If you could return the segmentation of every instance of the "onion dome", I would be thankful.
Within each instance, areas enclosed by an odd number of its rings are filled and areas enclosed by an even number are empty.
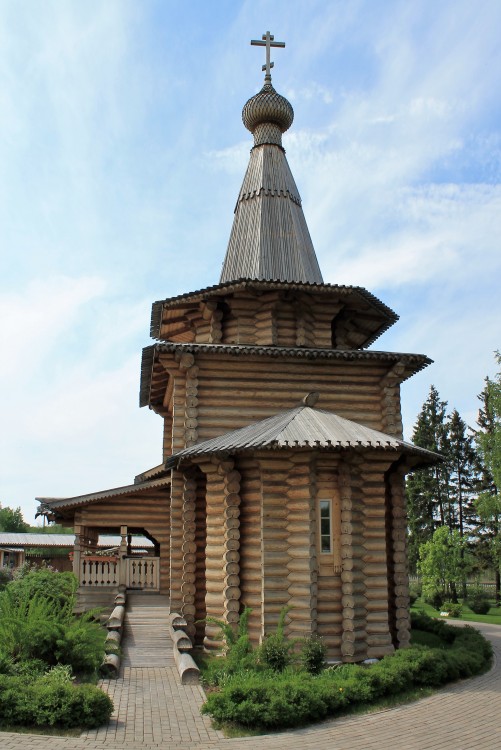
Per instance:
[[[293,123],[294,113],[292,106],[286,98],[276,92],[271,83],[265,83],[260,92],[248,100],[242,109],[242,118],[244,125],[255,137],[255,145],[265,142],[259,139],[259,134],[263,129],[258,126],[276,126],[270,130],[278,129],[278,142],[275,135],[274,143],[281,143],[281,134],[287,131]]]

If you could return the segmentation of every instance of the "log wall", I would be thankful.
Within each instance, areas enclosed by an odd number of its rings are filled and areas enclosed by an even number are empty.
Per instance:
[[[316,462],[316,485],[317,491],[316,516],[318,575],[317,632],[324,640],[328,650],[328,658],[336,660],[341,659],[341,642],[343,615],[342,602],[341,559],[341,500],[338,473],[339,469],[339,456],[330,454],[318,454]],[[330,498],[332,505],[333,547],[332,555],[320,554],[319,525],[319,501]]]
[[[261,514],[262,504],[261,473],[259,465],[255,459],[243,457],[239,459],[237,467],[241,475],[240,542],[240,548],[238,561],[240,574],[241,602],[242,609],[248,607],[252,609],[249,619],[249,635],[253,643],[259,643],[262,633],[262,589]]]
[[[172,612],[178,612],[182,611],[183,599],[181,588],[183,571],[183,499],[185,488],[185,478],[181,471],[173,470],[171,478],[170,528],[171,532],[170,555],[170,607]]]
[[[187,621],[187,632],[190,638],[194,638],[196,631],[195,622],[197,618],[197,593],[199,594],[198,603],[200,608],[200,588],[205,589],[205,576],[204,561],[205,549],[200,549],[200,537],[203,533],[204,529],[199,530],[197,545],[197,507],[205,496],[205,478],[199,470],[195,467],[183,473],[182,508],[182,571],[180,596],[181,600],[181,611]]]
[[[290,602],[287,587],[289,552],[287,521],[288,512],[286,490],[290,464],[287,453],[282,452],[278,458],[271,455],[260,459],[261,481],[263,492],[261,515],[261,636],[272,632],[276,629],[281,609]]]
[[[406,503],[404,481],[404,471],[401,466],[387,473],[387,510],[386,514],[387,524],[387,545],[389,576],[389,589],[390,623],[392,627],[394,643],[395,647],[401,648],[410,644],[410,611],[408,567],[406,532]]]
[[[367,618],[366,626],[368,658],[380,658],[394,650],[390,629],[389,612],[389,573],[388,568],[385,490],[385,473],[394,457],[374,452],[367,452],[362,466],[363,476],[364,550],[364,570]]]
[[[360,459],[356,456],[343,458],[340,465],[339,474],[341,501],[341,542],[343,563],[342,582],[342,605],[343,611],[341,645],[342,660],[349,662],[358,661],[367,657],[367,608],[364,536],[364,519],[362,485]]]
[[[261,290],[257,293],[250,290],[241,290],[235,293],[223,294],[198,303],[188,302],[177,309],[164,310],[160,334],[160,339],[183,342],[238,344],[260,344],[328,348],[332,346],[332,329],[333,325],[336,346],[340,348],[355,348],[364,346],[367,340],[386,319],[382,313],[376,310],[360,297],[349,300],[345,297],[341,298],[335,294],[319,295],[309,291],[289,290]],[[265,309],[270,315],[262,315]],[[266,332],[262,326],[266,320]]]
[[[270,360],[264,357],[241,357],[201,354],[197,357],[198,373],[198,404],[197,431],[199,440],[205,440],[275,414],[279,411],[291,408],[300,403],[305,394],[316,389],[321,395],[319,407],[364,424],[375,429],[382,430],[381,395],[380,381],[386,372],[385,364],[337,361],[326,363],[322,361],[286,361],[279,359]]]
[[[233,460],[224,461],[214,458],[210,461],[201,461],[200,466],[206,475],[206,508],[207,512],[205,562],[206,584],[205,607],[207,617],[219,619],[229,623],[237,623],[239,618],[241,593],[239,560],[240,556],[240,473],[236,470]],[[204,646],[209,649],[220,648],[220,632],[218,627],[208,622],[205,629]]]
[[[311,635],[317,631],[317,609],[318,587],[316,536],[316,478],[311,451],[291,453],[286,488],[287,523],[286,529],[289,559],[287,565],[287,580],[288,604],[291,608],[289,615],[289,634],[293,637],[302,637]]]

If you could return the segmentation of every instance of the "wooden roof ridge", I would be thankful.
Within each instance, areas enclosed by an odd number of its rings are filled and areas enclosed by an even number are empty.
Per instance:
[[[283,149],[275,143],[261,143],[252,149],[248,166],[236,205],[234,219],[220,280],[224,282],[246,277],[267,280],[276,280],[316,283],[324,283],[301,205],[301,200]]]
[[[169,484],[171,480],[170,475],[148,481],[138,482],[132,484],[77,496],[63,498],[41,497],[36,497],[35,500],[39,502],[39,508],[37,515],[42,513],[47,510],[56,510],[56,509],[90,504],[115,497],[130,494],[137,494],[152,489],[161,488]]]
[[[395,437],[340,416],[332,412],[302,405],[208,440],[203,441],[176,453],[167,460],[165,468],[173,468],[186,459],[197,456],[214,454],[237,453],[259,449],[294,449],[317,448],[325,450],[354,449],[369,449],[399,451],[416,455],[425,463],[434,463],[442,459],[440,455]]]

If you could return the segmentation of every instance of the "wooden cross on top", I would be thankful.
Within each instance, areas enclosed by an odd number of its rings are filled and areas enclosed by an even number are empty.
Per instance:
[[[262,66],[262,70],[266,71],[265,78],[265,83],[271,83],[271,68],[274,67],[274,63],[270,61],[270,53],[271,47],[285,47],[285,42],[274,42],[274,36],[268,31],[262,36],[262,40],[251,40],[250,44],[256,46],[266,46],[266,64]]]

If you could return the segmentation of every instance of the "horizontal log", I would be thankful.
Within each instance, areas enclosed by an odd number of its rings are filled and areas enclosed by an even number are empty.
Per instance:
[[[112,653],[110,654],[106,654],[101,665],[101,672],[105,677],[110,678],[117,678],[119,673],[120,665],[120,655]]]
[[[118,630],[112,630],[108,631],[106,638],[106,643],[115,644],[119,644],[121,640],[122,634],[122,630],[121,628]]]
[[[174,658],[180,677],[182,685],[198,685],[200,681],[200,671],[193,659],[189,654],[180,652],[174,647]]]
[[[116,605],[106,623],[106,627],[110,630],[115,630],[122,627],[124,619],[125,613],[125,605]]]
[[[183,630],[177,630],[171,627],[170,630],[170,634],[173,641],[174,648],[181,652],[189,651],[194,647],[190,639]]]

